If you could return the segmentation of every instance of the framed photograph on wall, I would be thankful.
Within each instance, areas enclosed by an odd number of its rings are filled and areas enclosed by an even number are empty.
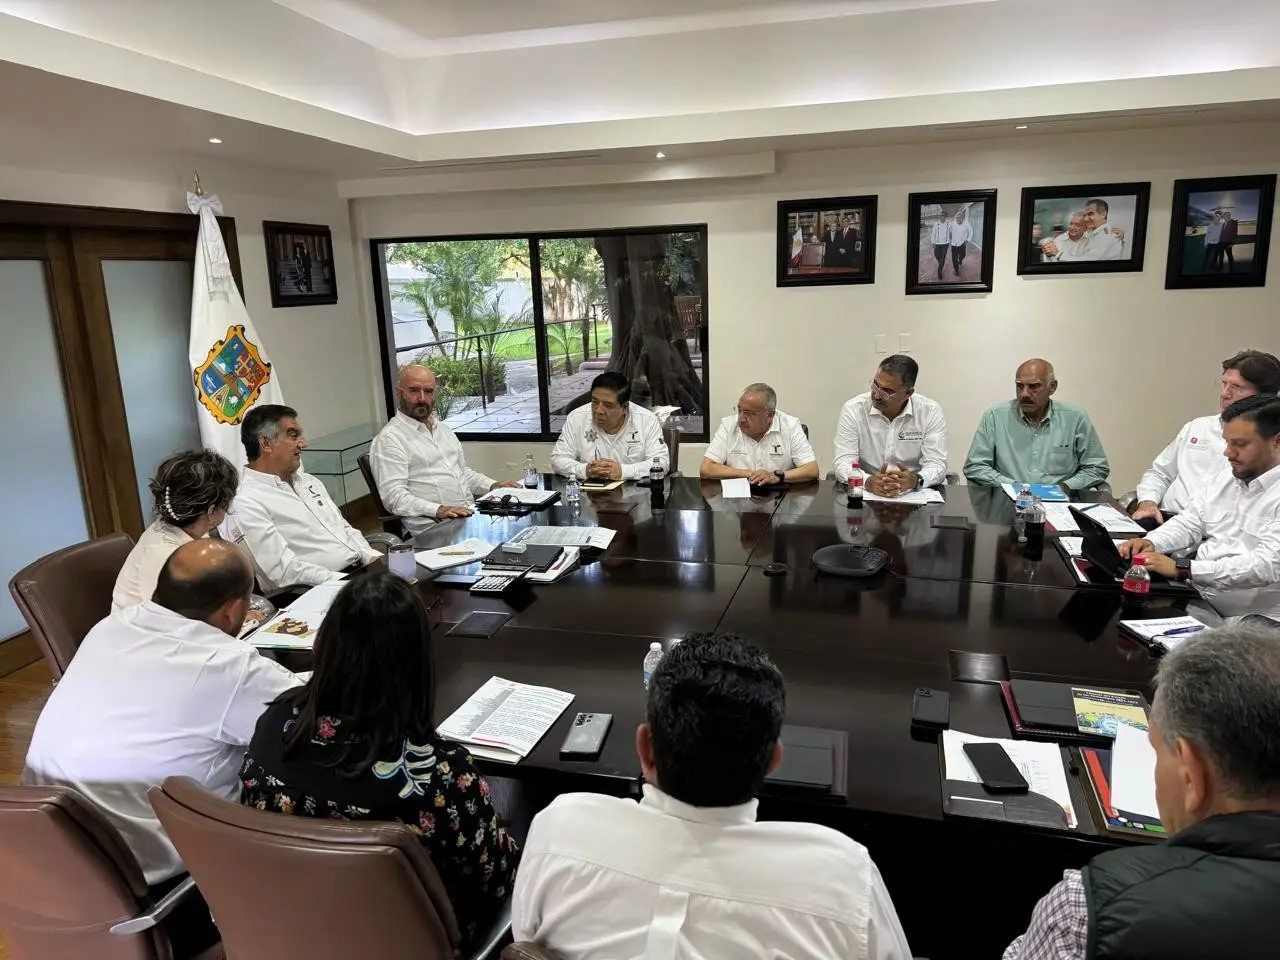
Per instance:
[[[874,283],[877,196],[863,196],[782,201],[778,202],[777,247],[777,286],[799,286]]]
[[[1165,288],[1170,289],[1264,286],[1277,175],[1268,175],[1175,180]]]
[[[1070,274],[1112,272],[1139,272],[1143,269],[1150,188],[1150,182],[1023,188],[1019,228],[1018,274]]]
[[[333,247],[330,228],[326,226],[264,221],[263,225],[272,307],[284,307],[334,304],[338,302],[333,260]]]
[[[990,292],[992,288],[996,203],[997,191],[993,189],[910,194],[908,204],[907,294],[928,294]]]

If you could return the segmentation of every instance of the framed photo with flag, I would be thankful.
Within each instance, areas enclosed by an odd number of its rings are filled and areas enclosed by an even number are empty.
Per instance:
[[[284,307],[335,304],[338,300],[333,259],[333,246],[330,228],[326,226],[281,222],[264,221],[263,225],[272,307]]]
[[[862,196],[782,201],[778,202],[777,271],[777,286],[799,286],[873,283],[875,274],[875,252],[877,196]]]

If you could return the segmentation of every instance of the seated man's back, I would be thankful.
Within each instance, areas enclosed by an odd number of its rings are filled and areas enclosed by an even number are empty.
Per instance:
[[[640,958],[869,958],[909,956],[894,910],[878,873],[864,847],[827,827],[802,822],[755,822],[756,801],[727,808],[692,808],[647,785],[642,803],[591,794],[562,795],[534,819],[518,876],[513,926],[521,935],[547,945],[569,960]]]
[[[646,783],[641,803],[583,793],[561,796],[533,819],[513,896],[513,934],[517,940],[533,940],[568,960],[706,960],[766,957],[790,960],[904,960],[911,956],[890,898],[865,849],[847,837],[819,825],[783,822],[756,823],[757,795],[766,775],[781,761],[780,731],[786,705],[781,674],[762,652],[734,636],[691,635],[664,656],[650,678],[646,721],[636,733],[637,751]]]
[[[234,635],[246,610],[253,576],[246,560],[230,543],[201,539],[181,546],[162,569],[155,596],[180,607],[184,596],[209,610],[175,611],[152,601],[111,614],[90,631],[52,694],[37,723],[27,756],[24,783],[73,787],[93,803],[117,826],[142,866],[147,882],[152,885],[182,872],[182,864],[150,806],[146,791],[170,776],[188,776],[227,800],[239,798],[239,770],[245,747],[267,702],[300,682],[296,676]]]

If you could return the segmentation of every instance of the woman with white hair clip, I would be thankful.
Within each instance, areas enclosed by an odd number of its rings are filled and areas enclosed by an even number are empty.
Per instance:
[[[205,536],[222,522],[238,488],[238,472],[231,462],[211,450],[192,450],[175,453],[161,463],[149,485],[154,500],[155,520],[143,533],[126,560],[113,588],[112,612],[150,600],[161,569],[170,555],[182,544]]]

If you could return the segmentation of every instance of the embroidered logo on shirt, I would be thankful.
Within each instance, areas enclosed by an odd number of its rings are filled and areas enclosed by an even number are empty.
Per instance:
[[[922,431],[909,431],[904,429],[899,433],[898,438],[899,440],[908,441],[919,441],[923,440],[924,435]]]

